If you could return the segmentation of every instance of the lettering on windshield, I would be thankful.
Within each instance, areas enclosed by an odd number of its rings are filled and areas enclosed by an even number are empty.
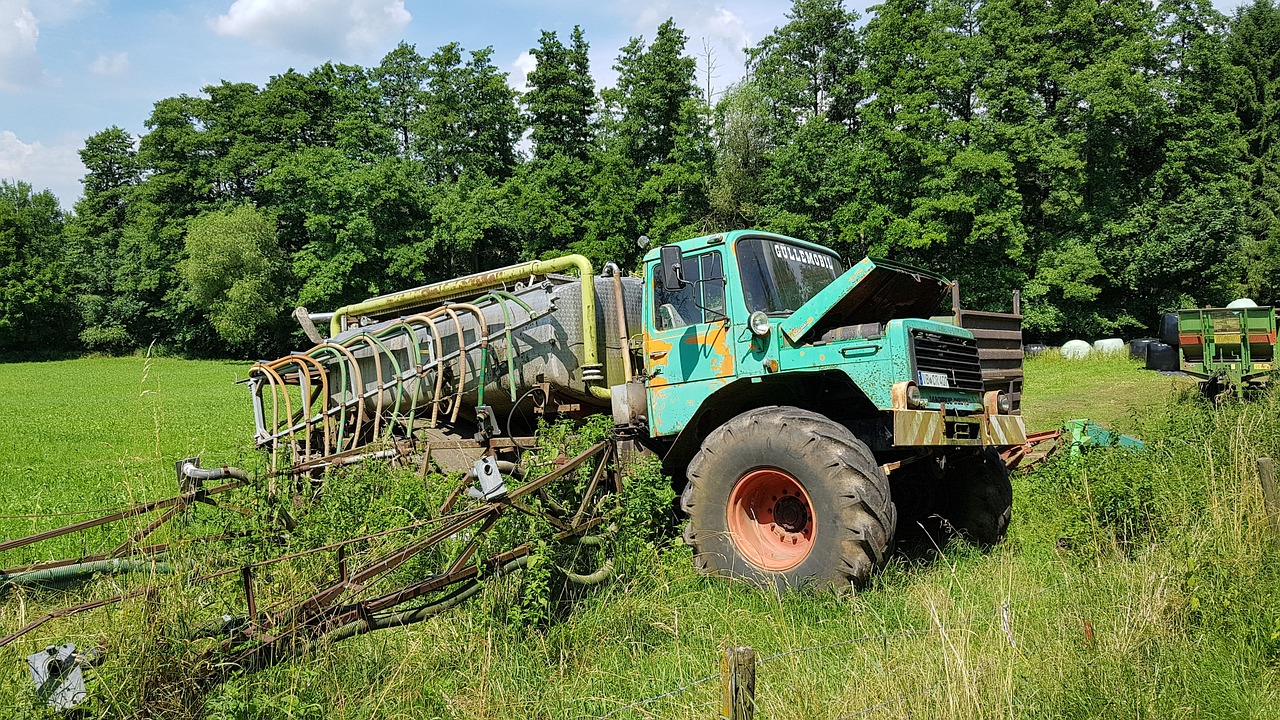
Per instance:
[[[810,250],[788,243],[760,237],[747,237],[738,241],[736,249],[743,286],[743,293],[748,312],[759,310],[772,314],[788,314],[796,310],[839,276],[843,271],[840,260],[832,254]]]
[[[775,257],[823,268],[834,271],[835,267],[832,257],[822,253],[818,253],[782,243],[773,243]]]

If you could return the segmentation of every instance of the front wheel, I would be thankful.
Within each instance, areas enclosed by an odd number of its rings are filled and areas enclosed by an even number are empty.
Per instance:
[[[774,407],[757,409],[735,417],[709,435],[687,469],[688,482],[681,497],[682,508],[689,517],[684,539],[694,548],[698,569],[711,574],[744,578],[770,587],[841,587],[863,583],[888,555],[896,525],[896,509],[890,497],[888,480],[868,448],[846,428],[821,415],[794,407]]]

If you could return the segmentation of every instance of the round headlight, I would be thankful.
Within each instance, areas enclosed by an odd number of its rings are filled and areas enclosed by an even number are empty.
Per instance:
[[[1007,393],[1002,393],[998,396],[997,405],[998,411],[1003,414],[1007,414],[1011,412],[1012,408],[1012,403],[1011,398]]]
[[[749,316],[748,323],[750,331],[756,336],[763,337],[769,333],[770,327],[768,316],[762,311],[755,311]]]
[[[922,397],[919,388],[913,384],[908,386],[907,391],[907,401],[909,406],[919,409],[927,408],[927,401]]]

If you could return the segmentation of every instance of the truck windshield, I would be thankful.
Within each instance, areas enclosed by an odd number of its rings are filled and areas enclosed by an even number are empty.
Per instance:
[[[736,250],[745,300],[749,311],[763,311],[769,314],[786,315],[792,313],[844,272],[840,261],[833,255],[814,251],[786,243],[760,238],[744,238],[737,243]]]

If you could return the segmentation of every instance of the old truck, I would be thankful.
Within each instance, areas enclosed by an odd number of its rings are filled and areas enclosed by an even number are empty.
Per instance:
[[[1011,514],[1011,486],[996,450],[1024,443],[1025,429],[1006,392],[985,389],[973,333],[929,317],[951,286],[941,275],[871,257],[846,268],[836,253],[820,245],[761,231],[737,230],[664,245],[645,254],[640,277],[627,276],[611,263],[599,277],[587,259],[576,255],[526,263],[377,297],[323,314],[297,313],[315,347],[255,366],[251,373],[258,445],[269,452],[274,466],[313,472],[379,453],[379,439],[414,443],[445,469],[469,470],[477,479],[474,498],[501,497],[506,466],[495,460],[514,445],[512,427],[538,414],[576,416],[612,411],[617,433],[660,456],[688,520],[684,534],[702,571],[777,586],[845,586],[862,582],[885,560],[896,539],[915,531],[953,533],[983,545],[999,542]],[[328,321],[327,337],[313,323]]]
[[[1274,367],[1277,337],[1276,315],[1273,307],[1244,306],[1221,308],[1192,308],[1177,310],[1180,370],[1198,379],[1203,394],[1212,397],[1224,391],[1239,391],[1265,384],[1270,378]]]

